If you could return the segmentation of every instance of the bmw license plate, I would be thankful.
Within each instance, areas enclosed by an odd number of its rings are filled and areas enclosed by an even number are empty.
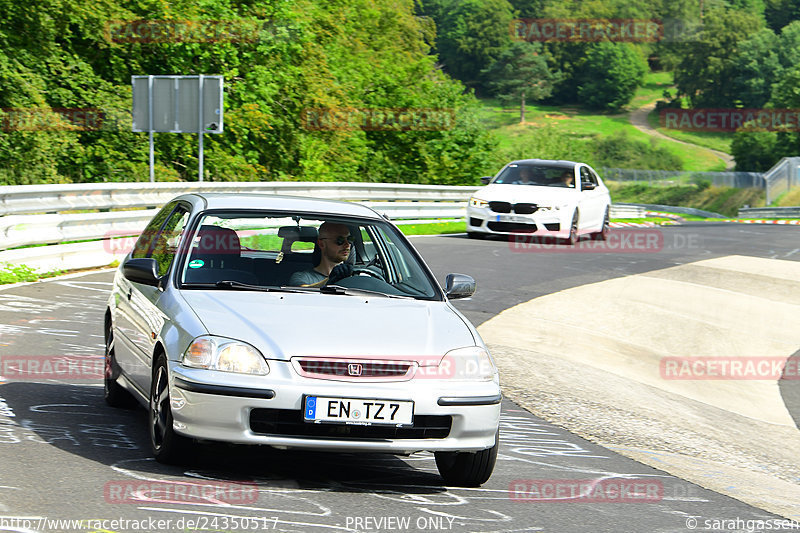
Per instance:
[[[527,217],[515,215],[505,215],[501,214],[497,216],[497,221],[500,222],[526,223],[530,223],[531,222]]]
[[[356,425],[412,425],[414,401],[371,399],[342,398],[332,397],[305,396],[304,407],[304,418],[306,422],[327,423],[336,423]]]

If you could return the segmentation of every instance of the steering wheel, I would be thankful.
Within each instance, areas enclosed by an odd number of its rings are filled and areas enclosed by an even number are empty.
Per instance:
[[[353,271],[353,276],[363,273],[380,280],[385,281],[383,276],[369,269],[369,268],[377,265],[380,261],[380,257],[376,254],[374,258],[364,265],[354,266]]]

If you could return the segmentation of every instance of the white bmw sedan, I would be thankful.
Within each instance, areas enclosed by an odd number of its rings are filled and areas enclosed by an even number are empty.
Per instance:
[[[467,232],[470,237],[476,238],[492,234],[523,234],[562,239],[572,245],[584,234],[592,234],[598,238],[606,239],[609,229],[610,194],[598,175],[588,164],[566,161],[529,159],[510,162],[493,178],[488,177],[481,179],[489,185],[478,190],[470,200],[467,209]]]
[[[473,295],[476,283],[467,275],[449,274],[443,291],[415,249],[395,226],[372,210],[359,204],[269,195],[186,194],[171,201],[153,218],[116,274],[105,317],[106,360],[105,399],[113,407],[139,402],[149,410],[149,431],[153,454],[160,462],[175,462],[197,439],[300,449],[408,454],[417,451],[434,451],[438,469],[448,484],[478,486],[490,477],[496,460],[501,396],[497,368],[475,328],[449,301]]]

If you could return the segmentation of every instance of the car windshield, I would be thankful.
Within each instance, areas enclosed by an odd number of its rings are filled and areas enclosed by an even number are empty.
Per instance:
[[[178,279],[181,289],[269,290],[273,289],[334,294],[374,295],[423,299],[441,299],[434,280],[402,234],[390,224],[383,221],[301,214],[232,211],[201,214],[183,256]],[[350,275],[329,283],[326,275],[320,272],[323,255],[333,263],[342,261],[352,267]],[[324,240],[328,243],[321,246],[319,240]]]
[[[530,164],[509,164],[492,183],[497,184],[512,184],[541,186],[574,188],[574,167],[540,165]]]

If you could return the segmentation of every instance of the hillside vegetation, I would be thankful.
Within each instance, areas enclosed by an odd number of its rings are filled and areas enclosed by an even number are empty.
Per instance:
[[[709,0],[700,6],[694,1],[628,0],[175,0],[37,0],[33,5],[15,0],[0,0],[0,184],[148,180],[148,135],[131,132],[131,76],[151,74],[222,75],[225,79],[225,133],[205,136],[205,167],[208,180],[280,180],[402,182],[472,185],[510,159],[531,156],[585,160],[597,166],[699,170],[717,169],[720,162],[704,151],[649,140],[627,122],[627,111],[663,98],[662,107],[799,107],[800,13],[789,0]],[[665,23],[660,39],[622,42],[609,36],[581,41],[532,39],[530,19],[681,21],[677,33]],[[442,127],[403,127],[391,119],[374,129],[353,123],[315,130],[302,120],[308,110],[436,110],[450,117]],[[730,145],[741,170],[758,170],[800,149],[800,134],[795,131],[760,131],[750,125],[734,135]],[[197,180],[197,135],[161,133],[155,136],[156,180]],[[717,146],[729,146],[723,138],[695,135]],[[665,83],[675,84],[666,94],[662,89]],[[77,116],[91,115],[83,124]]]

